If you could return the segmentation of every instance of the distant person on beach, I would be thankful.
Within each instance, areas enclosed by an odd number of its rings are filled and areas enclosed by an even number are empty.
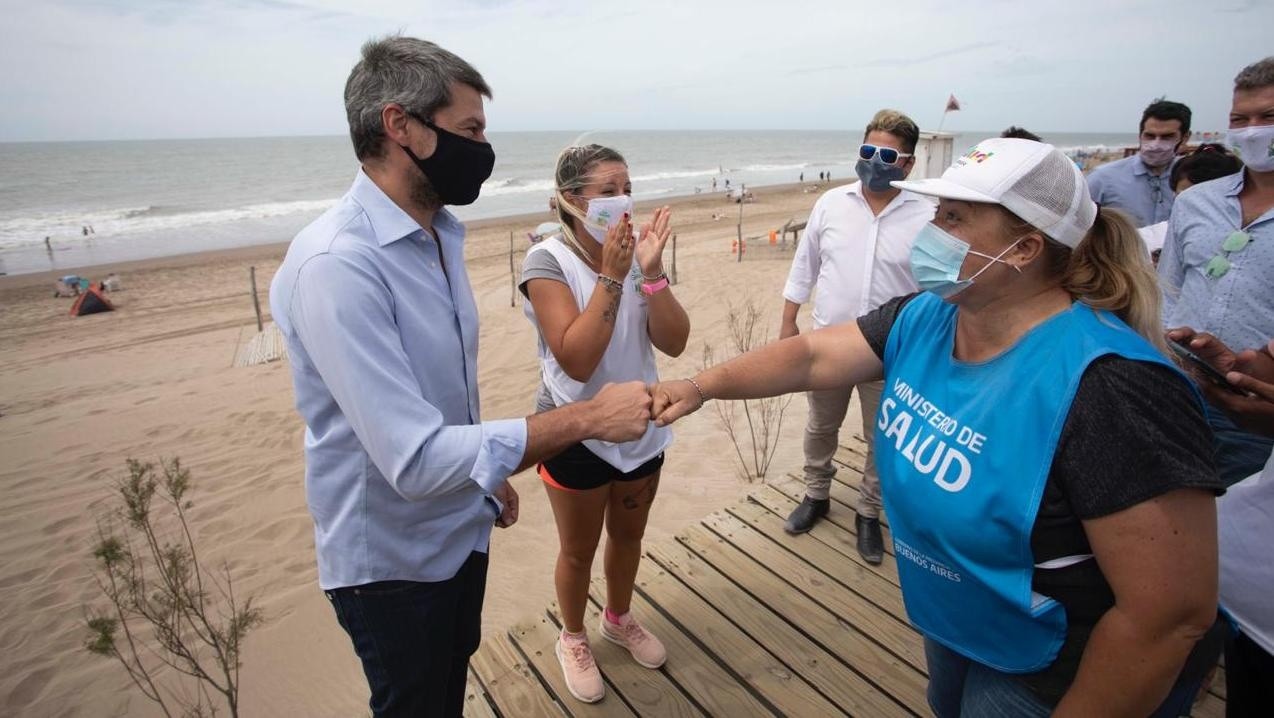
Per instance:
[[[565,148],[556,162],[555,181],[561,231],[527,251],[519,287],[528,300],[523,310],[537,332],[542,381],[536,396],[536,411],[542,412],[591,398],[607,383],[635,381],[652,384],[658,381],[655,350],[674,358],[685,350],[690,328],[689,318],[675,296],[663,268],[663,251],[671,235],[669,207],[661,207],[635,232],[632,225],[632,187],[628,166],[620,153],[606,146],[588,145]],[[606,539],[604,566],[606,602],[597,629],[602,637],[627,649],[639,665],[654,669],[664,664],[666,653],[660,640],[645,630],[631,611],[633,588],[642,553],[642,538],[660,481],[665,451],[673,439],[669,430],[651,425],[639,440],[621,444],[591,441],[576,444],[537,466],[558,528],[559,548],[554,579],[563,626],[554,649],[570,694],[588,704],[603,699],[605,688],[584,625],[594,558],[604,528]]]
[[[1016,126],[1011,126],[1001,133],[1000,137],[1005,138],[1012,138],[1023,139],[1038,142],[1044,141],[1041,137],[1023,128]]]
[[[82,226],[82,234],[85,238],[89,235],[89,231],[87,226]]]
[[[296,236],[270,287],[271,311],[287,342],[298,411],[306,422],[306,492],[314,523],[320,585],[364,666],[374,716],[461,716],[470,656],[479,644],[491,528],[516,522],[519,499],[506,478],[588,438],[622,443],[642,437],[649,427],[649,394],[641,382],[605,387],[592,399],[523,419],[480,421],[477,375],[478,313],[464,261],[464,226],[444,207],[474,202],[496,159],[485,133],[484,99],[492,94],[485,80],[468,62],[432,43],[410,37],[392,36],[367,42],[346,83],[344,96],[352,143],[361,168],[346,196]]]
[[[1188,326],[1216,337],[1227,346],[1242,349],[1257,347],[1274,334],[1274,211],[1274,55],[1244,68],[1235,78],[1226,144],[1244,164],[1244,171],[1190,187],[1181,196],[1170,218],[1158,270],[1163,290],[1165,326],[1174,327]],[[1274,445],[1269,438],[1254,435],[1235,425],[1223,412],[1210,410],[1207,416],[1215,434],[1215,456],[1222,478],[1230,484],[1260,470]]]
[[[1191,109],[1182,103],[1158,99],[1144,110],[1139,128],[1139,150],[1135,155],[1099,166],[1088,175],[1088,183],[1092,198],[1100,206],[1121,210],[1129,215],[1138,228],[1168,220],[1175,196],[1169,183],[1170,171],[1180,149],[1189,140],[1191,132]]]
[[[898,187],[939,198],[936,216],[915,239],[909,266],[923,292],[895,298],[858,320],[778,341],[683,380],[664,381],[653,389],[655,423],[665,426],[714,399],[737,400],[886,380],[887,393],[871,426],[906,615],[924,636],[929,705],[935,716],[1186,716],[1223,643],[1226,626],[1217,609],[1218,554],[1215,496],[1223,489],[1210,457],[1208,430],[1195,384],[1166,358],[1156,282],[1138,235],[1122,213],[1098,207],[1087,194],[1083,175],[1064,154],[1048,144],[996,137],[978,143],[938,178],[898,183]]]
[[[44,238],[44,242],[46,249],[50,254],[52,252],[51,239],[50,235]]]
[[[1226,715],[1232,717],[1265,717],[1274,703],[1274,611],[1270,610],[1274,587],[1274,564],[1269,559],[1269,547],[1274,540],[1274,452],[1259,471],[1232,486],[1218,502],[1218,544],[1220,560],[1220,601],[1237,628],[1228,639],[1225,649]],[[1187,327],[1170,332],[1170,337],[1185,342],[1195,354],[1222,373],[1229,383],[1246,394],[1227,391],[1194,367],[1189,367],[1210,404],[1253,433],[1274,439],[1274,341],[1237,353],[1210,335],[1197,333]]]
[[[804,182],[804,177],[803,172],[799,174],[799,176],[798,181],[802,183]]]
[[[800,307],[814,298],[813,327],[814,331],[853,320],[874,310],[892,298],[919,290],[909,268],[913,239],[933,217],[934,205],[924,197],[892,187],[891,182],[905,179],[913,167],[919,128],[911,118],[894,110],[880,110],[868,124],[856,156],[859,182],[827,191],[815,203],[795,253],[783,294],[785,299],[779,338],[799,335],[797,320]],[[853,390],[857,389],[864,428],[873,424],[882,392],[882,381],[873,381],[807,392],[809,409],[804,439],[806,497],[787,519],[785,530],[793,534],[808,532],[830,509],[830,490],[836,470],[833,460]],[[857,551],[871,564],[881,564],[884,548],[880,522],[882,507],[871,433],[864,431],[868,448],[864,475],[856,501]]]
[[[1170,175],[1170,184],[1175,194],[1179,195],[1191,186],[1241,172],[1243,164],[1221,144],[1202,144],[1189,154],[1182,156],[1175,164]],[[1168,224],[1166,221],[1139,229],[1154,262],[1157,267],[1166,236]]]

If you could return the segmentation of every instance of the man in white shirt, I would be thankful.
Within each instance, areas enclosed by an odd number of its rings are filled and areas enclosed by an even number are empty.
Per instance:
[[[905,179],[912,168],[920,130],[910,118],[895,110],[881,110],[868,124],[855,168],[861,182],[828,190],[815,204],[796,252],[784,292],[785,302],[780,338],[798,335],[797,317],[800,307],[814,295],[813,324],[815,330],[852,320],[873,310],[894,297],[919,291],[910,271],[909,258],[914,237],[934,215],[934,205],[923,197],[893,188],[889,182]],[[788,518],[785,528],[791,534],[807,532],[829,510],[830,483],[836,472],[832,461],[853,388],[858,389],[868,450],[864,477],[856,505],[858,550],[867,562],[879,565],[884,555],[879,519],[882,504],[872,448],[872,431],[883,382],[873,382],[852,387],[808,392],[809,416],[804,440],[806,497]]]

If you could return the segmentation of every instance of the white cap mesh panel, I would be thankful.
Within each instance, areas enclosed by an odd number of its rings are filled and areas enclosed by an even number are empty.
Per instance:
[[[1095,207],[1088,195],[1088,191],[1082,175],[1074,163],[1059,151],[1053,150],[1040,159],[1038,164],[1027,172],[1010,187],[1001,200],[1004,206],[1054,239],[1073,248],[1087,234],[1095,218]]]

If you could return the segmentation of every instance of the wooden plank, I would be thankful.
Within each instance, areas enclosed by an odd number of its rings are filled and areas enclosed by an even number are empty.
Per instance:
[[[825,577],[810,574],[813,569],[771,564],[767,558],[754,558],[703,526],[690,527],[678,538],[683,545],[761,601],[775,607],[802,631],[829,651],[840,656],[847,665],[897,698],[909,701],[919,710],[924,710],[925,677],[924,646],[919,634],[878,610],[880,626],[890,626],[887,630],[854,624],[846,615],[847,592]],[[810,587],[819,596],[810,596]]]
[[[633,608],[642,624],[663,642],[670,657],[661,670],[671,679],[707,714],[726,716],[742,715],[749,716],[773,714],[773,710],[751,693],[737,677],[730,674],[710,655],[638,594],[634,594]],[[604,585],[596,579],[591,586],[590,596],[600,609],[605,604]]]
[[[469,673],[469,680],[466,687],[465,701],[463,711],[464,715],[473,718],[497,718],[497,715],[489,702],[477,676],[471,669]]]
[[[1191,712],[1191,716],[1198,718],[1225,718],[1226,714],[1226,709],[1225,702],[1209,692],[1203,699],[1195,704]]]
[[[795,537],[787,536],[779,523],[797,505],[797,501],[779,489],[770,486],[754,492],[746,500],[767,510],[770,514],[779,518],[778,523],[768,517],[747,520],[798,553],[804,551],[804,541],[812,539],[831,548],[852,563],[880,577],[895,587],[899,586],[895,557],[887,550],[883,556],[882,564],[877,566],[869,563],[858,554],[856,546],[856,535],[831,517],[820,521],[806,534]],[[730,512],[741,511],[743,506],[737,504],[728,508]],[[839,561],[833,566],[845,562]]]
[[[538,675],[540,682],[550,689],[569,714],[575,718],[635,718],[634,712],[615,694],[612,686],[607,685],[607,696],[597,703],[589,704],[574,698],[568,690],[555,650],[555,646],[561,630],[549,622],[547,615],[538,618],[522,622],[510,629],[510,638]],[[602,642],[602,638],[594,636],[595,641]],[[604,680],[606,671],[602,670]]]
[[[700,526],[690,528],[677,538],[685,548],[763,603],[771,607],[787,621],[859,674],[917,713],[928,713],[925,699],[926,673],[890,652],[871,636],[784,581],[776,578],[733,545]]]
[[[770,540],[831,576],[855,592],[899,618],[904,623],[908,621],[896,576],[868,563],[858,555],[854,543],[855,537],[830,524],[821,524],[808,534],[794,537],[787,534],[776,522],[773,514],[760,504],[749,501],[731,506],[726,511],[747,524]]]
[[[674,543],[655,546],[649,552],[650,557],[687,587],[713,606],[844,710],[855,716],[885,716],[919,714],[926,711],[924,677],[799,593],[786,590],[777,582],[765,582],[758,594],[750,593],[686,546]],[[855,657],[856,665],[852,668],[823,646],[822,642],[842,642]],[[910,712],[891,697],[894,692],[901,703],[911,707]],[[901,672],[902,678],[894,681],[896,672]]]
[[[534,674],[506,636],[485,638],[470,663],[484,690],[501,716],[562,716],[567,715]]]
[[[1223,701],[1227,698],[1226,676],[1224,667],[1218,665],[1210,687],[1208,691]]]
[[[749,569],[763,580],[770,581],[776,577],[786,582],[841,619],[927,675],[922,638],[910,626],[835,580],[823,571],[768,540],[749,540],[749,534],[756,535],[752,529],[734,517],[722,518],[713,515],[702,523],[716,535],[735,546],[741,554],[750,557],[754,565]],[[749,571],[740,565],[732,570],[717,567],[733,577],[736,571]],[[687,535],[695,535],[696,527],[686,531]]]
[[[844,715],[843,711],[803,679],[802,672],[795,671],[727,619],[695,593],[688,589],[657,563],[644,561],[639,568],[639,594],[679,624],[683,631],[693,635],[697,642],[711,652],[735,674],[759,692],[783,715]]]
[[[608,683],[637,714],[645,716],[667,716],[675,718],[695,718],[704,714],[681,691],[679,687],[663,672],[646,668],[635,662],[626,650],[599,637],[591,627],[599,626],[601,609],[590,602],[586,607],[585,625],[590,627],[590,635],[597,639],[591,641],[594,655]],[[549,609],[549,617],[556,625],[556,630],[560,630],[562,622],[558,608],[555,602]]]

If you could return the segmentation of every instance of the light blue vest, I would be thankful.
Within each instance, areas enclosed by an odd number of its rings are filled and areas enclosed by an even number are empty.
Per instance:
[[[1066,635],[1066,614],[1060,603],[1031,591],[1035,560],[1030,539],[1059,438],[1081,377],[1091,361],[1108,354],[1171,366],[1154,348],[1114,315],[1077,303],[1032,329],[1013,347],[992,360],[974,364],[953,359],[957,309],[930,293],[921,293],[902,309],[888,338],[885,355],[886,383],[877,419],[874,444],[908,617],[925,635],[970,658],[1003,672],[1020,673],[1041,671],[1054,661]]]

